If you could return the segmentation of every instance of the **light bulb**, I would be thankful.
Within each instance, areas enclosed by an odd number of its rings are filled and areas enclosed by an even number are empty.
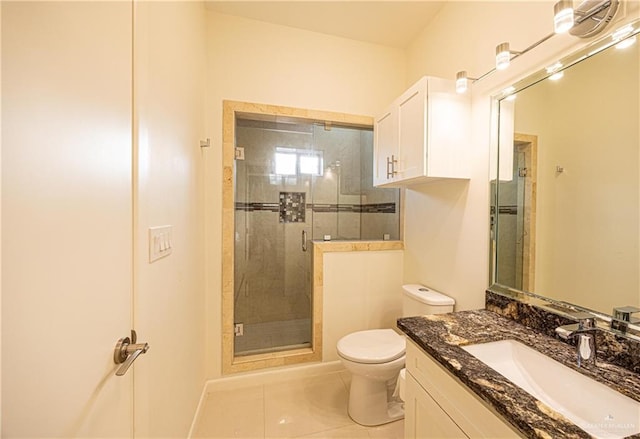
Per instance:
[[[467,72],[465,71],[459,71],[456,76],[456,92],[461,94],[466,92],[468,88],[468,81]]]
[[[564,33],[573,27],[574,23],[574,13],[571,0],[562,0],[554,5],[554,29],[555,33]]]
[[[626,25],[612,33],[612,39],[615,41],[621,40],[632,33],[634,29],[632,25]]]
[[[502,43],[496,47],[496,70],[503,70],[507,68],[510,64],[511,55],[510,51],[509,44],[508,42],[506,43]]]
[[[637,38],[634,34],[634,36],[626,38],[615,45],[616,50],[617,49],[624,49],[629,47],[635,43]]]
[[[550,75],[548,79],[554,81],[561,79],[564,75],[564,71],[560,71]]]
[[[563,66],[562,63],[558,62],[557,62],[552,65],[547,67],[546,68],[546,72],[549,73],[553,73],[557,71]]]

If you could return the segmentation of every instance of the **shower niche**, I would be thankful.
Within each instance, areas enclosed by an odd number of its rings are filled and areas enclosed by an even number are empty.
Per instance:
[[[225,137],[225,158],[233,152],[232,160],[224,160],[232,179],[225,179],[225,191],[233,190],[233,209],[232,239],[227,239],[233,256],[233,274],[222,268],[228,274],[222,285],[233,285],[223,295],[224,347],[226,372],[321,360],[321,297],[313,297],[313,240],[399,240],[399,216],[400,190],[373,187],[373,131],[371,118],[305,110],[306,117],[291,117],[296,109],[225,102]],[[225,265],[231,259],[225,256]]]

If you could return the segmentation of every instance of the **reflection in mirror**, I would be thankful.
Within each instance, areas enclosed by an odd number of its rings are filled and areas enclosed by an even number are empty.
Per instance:
[[[639,77],[640,45],[627,39],[624,49],[613,45],[566,68],[556,66],[552,76],[539,80],[540,76],[516,86],[516,100],[500,100],[499,179],[492,181],[492,216],[495,266],[494,279],[496,283],[610,315],[614,307],[629,305],[640,307],[640,99]]]

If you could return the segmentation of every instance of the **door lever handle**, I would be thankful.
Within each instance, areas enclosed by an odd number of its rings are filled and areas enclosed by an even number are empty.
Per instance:
[[[149,349],[149,343],[136,343],[137,339],[137,334],[133,329],[131,332],[131,338],[127,337],[119,339],[114,350],[114,362],[121,365],[116,372],[116,376],[123,376],[127,371],[133,362],[142,354],[146,353]]]

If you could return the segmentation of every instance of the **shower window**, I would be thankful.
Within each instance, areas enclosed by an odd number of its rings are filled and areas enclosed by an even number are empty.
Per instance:
[[[274,158],[275,162],[275,174],[280,175],[292,175],[305,174],[309,175],[322,176],[323,171],[322,166],[322,151],[317,151],[309,152],[305,150],[292,149],[292,148],[277,147]]]

